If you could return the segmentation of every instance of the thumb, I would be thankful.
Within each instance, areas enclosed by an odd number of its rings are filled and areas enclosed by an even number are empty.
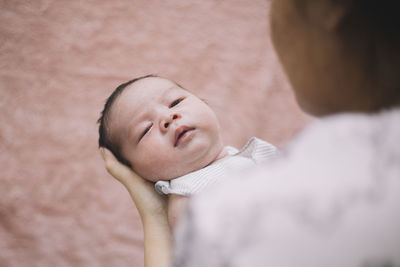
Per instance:
[[[105,166],[107,171],[115,178],[124,184],[125,184],[131,179],[139,179],[140,177],[130,169],[130,168],[123,164],[118,161],[112,153],[112,152],[105,148],[100,148],[100,152],[105,162]]]

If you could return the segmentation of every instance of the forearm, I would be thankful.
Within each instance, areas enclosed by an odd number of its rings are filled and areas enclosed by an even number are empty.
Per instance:
[[[164,201],[160,206],[157,205],[151,209],[142,209],[137,206],[142,221],[144,233],[144,259],[145,267],[168,267],[171,265],[172,237],[171,229],[169,225],[166,204]],[[127,183],[125,185],[136,205],[139,201],[140,195],[132,190],[135,185]]]
[[[168,221],[166,217],[163,219],[152,217],[142,217],[143,226],[144,232],[144,255],[145,267],[168,267],[171,265],[172,243],[172,235]]]
[[[126,187],[139,212],[142,220],[144,232],[145,254],[145,267],[168,267],[171,265],[172,235],[168,222],[166,197],[160,195],[155,192],[153,184],[145,180],[136,174],[133,170],[119,162],[109,150],[101,147],[100,152],[104,159],[106,168],[109,173]]]

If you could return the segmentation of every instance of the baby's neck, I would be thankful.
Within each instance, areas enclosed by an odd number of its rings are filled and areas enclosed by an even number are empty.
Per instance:
[[[224,147],[223,147],[219,154],[217,156],[213,161],[212,163],[211,161],[211,164],[215,162],[228,156],[229,156],[229,154],[226,148]]]
[[[229,156],[229,154],[225,147],[223,147],[215,159],[213,160],[207,165],[204,167],[211,165],[220,160],[228,156]]]

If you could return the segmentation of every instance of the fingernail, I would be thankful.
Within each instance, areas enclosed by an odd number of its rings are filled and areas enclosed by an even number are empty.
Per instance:
[[[103,159],[105,158],[104,152],[104,148],[102,147],[100,148],[99,149],[100,153]]]

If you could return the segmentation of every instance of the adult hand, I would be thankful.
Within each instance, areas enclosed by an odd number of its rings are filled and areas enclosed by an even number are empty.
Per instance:
[[[100,148],[100,152],[105,162],[105,166],[107,170],[111,175],[125,186],[129,192],[143,220],[144,220],[150,217],[156,217],[159,219],[167,219],[167,198],[158,194],[154,188],[154,184],[145,180],[134,172],[130,168],[119,162],[109,150],[105,148]]]
[[[171,260],[172,240],[172,234],[168,223],[167,206],[167,198],[158,194],[154,188],[154,184],[145,180],[134,172],[129,168],[118,161],[110,151],[102,147],[100,151],[103,157],[107,171],[116,179],[122,183],[128,190],[140,214],[142,220],[144,232],[144,262],[145,267],[170,267]]]

